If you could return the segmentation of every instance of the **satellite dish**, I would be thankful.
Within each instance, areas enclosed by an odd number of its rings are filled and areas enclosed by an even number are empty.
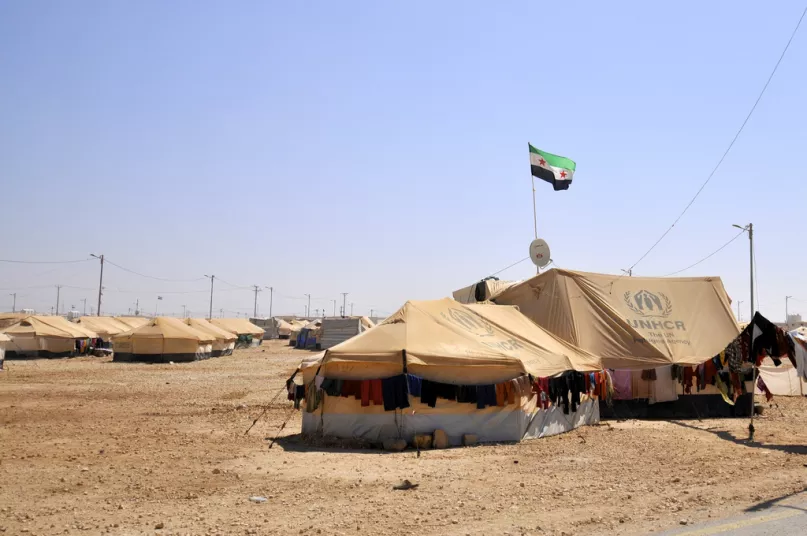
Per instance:
[[[550,248],[544,239],[536,239],[531,242],[529,249],[529,254],[530,258],[535,265],[540,268],[547,266],[550,261]]]

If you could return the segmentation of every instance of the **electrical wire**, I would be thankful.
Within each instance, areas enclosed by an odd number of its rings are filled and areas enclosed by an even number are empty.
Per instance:
[[[807,7],[805,7],[779,58],[757,98],[732,140],[711,172],[693,197],[674,221],[669,227],[650,248],[635,262],[629,267],[631,271],[654,250],[663,239],[667,236],[686,213],[713,177],[734,145],[750,119],[773,78],[798,30],[807,12]]]
[[[126,272],[146,278],[160,281],[169,282],[195,282],[204,279],[204,277],[200,277],[195,279],[186,280],[163,278],[143,274],[120,265],[115,263],[105,257],[104,261],[109,264],[118,268]]]
[[[495,276],[529,259],[530,257],[528,256],[496,272],[492,273],[489,277]]]
[[[744,234],[745,230],[743,229],[731,239],[716,250],[711,253],[705,257],[690,265],[680,270],[665,275],[662,277],[669,277],[678,274],[696,266],[707,260],[724,249],[742,235]]]
[[[20,264],[69,264],[78,263],[92,261],[91,257],[86,259],[79,260],[59,261],[34,261],[18,260],[0,259],[0,262]]]

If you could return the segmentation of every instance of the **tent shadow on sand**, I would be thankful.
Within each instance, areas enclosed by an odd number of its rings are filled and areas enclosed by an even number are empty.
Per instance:
[[[362,440],[331,438],[312,440],[304,434],[299,433],[275,438],[268,436],[264,438],[270,445],[278,446],[285,451],[298,453],[307,452],[337,453],[344,454],[396,454],[396,452],[388,451],[384,451],[380,443],[376,444]]]
[[[727,431],[723,430],[717,430],[695,426],[679,421],[668,421],[672,424],[694,430],[710,433],[721,439],[740,445],[753,448],[779,451],[790,454],[807,455],[807,445],[783,445],[763,443],[756,441],[750,441],[747,439],[738,437]]]

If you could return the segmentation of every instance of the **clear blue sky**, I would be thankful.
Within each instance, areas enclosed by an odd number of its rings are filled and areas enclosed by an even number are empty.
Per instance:
[[[135,271],[164,278],[195,279],[212,272],[234,286],[274,285],[276,313],[302,312],[305,292],[315,297],[312,308],[326,308],[345,291],[358,313],[391,312],[408,299],[437,298],[524,257],[533,234],[527,142],[578,161],[574,184],[566,193],[538,184],[539,234],[549,241],[559,267],[613,273],[632,264],[674,219],[714,166],[754,101],[803,9],[803,1],[751,2],[257,2],[57,2],[33,1],[0,2],[0,177],[3,195],[1,258],[55,260],[84,258],[93,251]],[[784,295],[796,296],[790,310],[807,312],[806,251],[801,247],[807,186],[803,156],[807,134],[807,28],[802,28],[750,123],[718,173],[672,234],[636,270],[637,275],[665,275],[698,260],[734,236],[731,223],[756,224],[761,310],[775,320],[784,317]],[[66,305],[94,302],[99,268],[96,260],[78,265],[0,265],[0,309],[11,308],[10,288],[19,292],[18,305],[49,311],[60,283]],[[161,311],[207,311],[207,282],[171,283],[147,279],[107,266],[105,310],[126,313],[138,297],[148,312],[162,294]],[[715,257],[682,275],[720,275],[748,318],[748,241],[740,238]],[[252,293],[221,284],[213,308],[251,313]],[[500,275],[512,279],[531,276],[533,269],[526,262]],[[268,312],[268,292],[260,296],[261,312]]]

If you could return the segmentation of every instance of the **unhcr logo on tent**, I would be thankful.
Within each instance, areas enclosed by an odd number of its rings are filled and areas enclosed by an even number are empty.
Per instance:
[[[652,293],[646,290],[640,290],[634,294],[629,291],[625,292],[624,296],[624,300],[628,307],[635,313],[641,316],[650,317],[668,317],[672,312],[672,304],[669,298],[664,294],[660,292],[656,293]]]
[[[469,332],[477,336],[484,337],[488,337],[493,336],[494,330],[492,326],[481,317],[460,309],[452,308],[448,310],[448,316],[441,312],[441,316],[447,320]]]

